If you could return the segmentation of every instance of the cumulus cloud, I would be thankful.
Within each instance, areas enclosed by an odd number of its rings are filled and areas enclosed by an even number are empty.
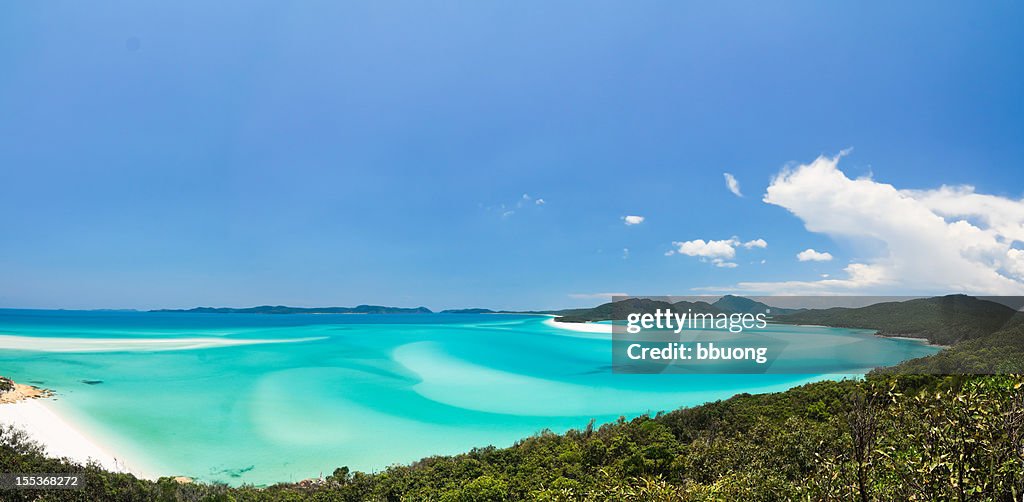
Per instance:
[[[798,260],[802,262],[809,261],[829,261],[833,259],[833,256],[827,252],[819,252],[813,249],[809,248],[796,254]]]
[[[664,255],[669,256],[676,254],[698,257],[703,261],[707,261],[720,268],[734,268],[738,266],[735,262],[728,261],[736,256],[737,247],[741,246],[747,249],[767,247],[767,242],[761,238],[745,242],[741,242],[736,236],[725,240],[707,240],[699,239],[688,241],[677,241],[671,242],[675,249],[667,251]]]
[[[646,217],[634,215],[628,215],[622,217],[622,218],[627,226],[637,225],[643,223]]]
[[[734,257],[736,251],[734,246],[738,243],[736,239],[720,240],[709,240],[697,239],[692,241],[674,242],[672,243],[678,253],[683,255],[707,258],[723,258],[730,259]]]
[[[539,198],[535,200],[535,205],[543,205],[545,204],[545,200],[543,198]]]
[[[1024,295],[1024,201],[976,193],[973,187],[942,187],[932,190],[901,190],[868,177],[851,179],[838,168],[841,155],[833,157],[819,157],[812,162],[783,170],[773,179],[764,196],[764,202],[783,207],[802,220],[808,231],[861,243],[871,242],[878,251],[872,256],[844,268],[846,277],[811,281],[760,282],[739,283],[738,289],[768,291],[774,294],[896,292],[926,292],[930,294],[956,292],[999,295]]]
[[[738,180],[730,173],[726,172],[724,176],[728,190],[738,197],[743,197]]]
[[[624,293],[620,293],[611,292],[607,293],[574,293],[567,295],[571,298],[578,299],[605,299],[610,301],[614,297],[625,297],[630,295]]]
[[[1016,200],[990,195],[976,193],[974,187],[968,185],[952,187],[944,185],[934,190],[905,190],[901,192],[913,198],[937,214],[947,219],[976,219],[979,223],[991,229],[1005,239],[1024,242],[1024,199]]]

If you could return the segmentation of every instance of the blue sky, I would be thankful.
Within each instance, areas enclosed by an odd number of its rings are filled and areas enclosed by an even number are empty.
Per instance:
[[[1017,292],[1024,264],[1017,215],[1024,189],[1024,60],[1021,4],[816,2],[772,3],[503,3],[177,2],[173,4],[67,3],[5,5],[0,26],[0,306],[68,308],[382,304],[432,307],[552,308],[598,303],[593,293],[676,294],[723,290],[781,292],[820,288],[868,292],[862,285],[817,283],[858,273],[850,264],[870,267],[872,292]],[[957,268],[961,258],[1006,278],[977,283],[962,277],[916,283],[913,250],[964,236],[955,221],[976,224],[981,234],[932,267]],[[904,203],[951,224],[905,243]],[[673,242],[729,240],[735,235],[734,256],[680,254]],[[894,204],[877,219],[858,209],[829,200],[875,200],[873,190]],[[787,165],[799,174],[783,180],[773,203],[764,201],[771,180]],[[798,261],[807,248],[832,255],[831,261]],[[737,178],[743,198],[726,189],[725,171]],[[819,189],[814,207],[791,193]],[[762,238],[768,247],[747,249],[741,243]],[[643,224],[625,225],[625,215],[644,216]]]

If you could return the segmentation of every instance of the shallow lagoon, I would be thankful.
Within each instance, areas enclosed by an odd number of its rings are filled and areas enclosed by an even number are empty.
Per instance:
[[[583,427],[593,418],[600,422],[726,398],[737,393],[778,391],[810,381],[861,374],[860,355],[891,364],[939,350],[915,341],[875,338],[869,331],[814,327],[774,326],[774,336],[799,340],[808,357],[823,360],[833,369],[820,373],[741,375],[612,375],[608,336],[553,328],[540,316],[428,314],[390,315],[282,315],[0,310],[0,373],[58,391],[54,407],[111,450],[124,456],[130,468],[157,475],[184,475],[208,481],[262,484],[314,477],[344,465],[367,472],[437,454],[452,454],[487,445],[505,446],[544,429],[558,431]]]

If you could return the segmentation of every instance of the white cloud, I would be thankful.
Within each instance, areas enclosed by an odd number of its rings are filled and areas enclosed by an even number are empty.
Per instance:
[[[1007,251],[1007,270],[1015,276],[1024,278],[1024,251],[1017,249],[1011,249]]]
[[[612,292],[608,293],[574,293],[567,295],[571,298],[578,299],[605,299],[610,300],[614,297],[625,297],[630,295],[623,293],[619,293]]]
[[[628,248],[623,248],[622,260],[623,259],[627,259],[629,258],[629,254],[630,252]]]
[[[972,187],[942,187],[932,190],[903,190],[867,177],[852,180],[837,168],[841,155],[833,157],[820,157],[810,163],[782,170],[772,181],[763,198],[764,202],[785,208],[803,221],[807,230],[860,243],[873,243],[878,251],[862,263],[852,263],[845,268],[846,278],[811,281],[757,282],[739,283],[739,289],[765,291],[777,294],[873,292],[880,293],[921,293],[1024,294],[1024,252],[1017,243],[1024,242],[1024,201],[976,193]]]
[[[863,291],[891,284],[891,280],[886,276],[881,268],[863,264],[852,263],[844,269],[847,275],[847,279],[827,279],[815,281],[746,282],[741,282],[734,286],[726,288],[718,287],[694,288],[698,290],[726,290],[735,291],[758,292],[775,295],[828,294],[837,294]]]
[[[544,199],[543,198],[539,198],[535,200],[535,205],[543,205],[546,203]]]
[[[723,240],[712,240],[706,241],[702,239],[690,240],[692,241],[674,242],[672,244],[677,247],[676,251],[680,254],[691,256],[709,258],[723,258],[730,259],[735,256],[735,245],[739,243],[735,239]]]
[[[627,226],[637,225],[642,223],[645,221],[645,217],[641,216],[632,215],[628,215],[622,217],[622,218]]]
[[[948,221],[960,218],[975,218],[979,223],[991,229],[1006,239],[1024,242],[1024,199],[1016,200],[990,195],[976,193],[974,187],[965,185],[954,187],[944,186],[934,190],[905,190],[901,192],[915,199],[937,214],[945,217]]]
[[[671,256],[677,253],[682,255],[698,257],[703,261],[709,261],[718,268],[734,268],[738,266],[735,262],[728,261],[736,257],[736,248],[741,246],[747,249],[767,247],[767,242],[760,238],[745,242],[741,242],[736,236],[725,240],[707,240],[699,239],[688,241],[675,241],[671,244],[676,248],[666,252],[665,256]]]
[[[738,180],[730,173],[726,172],[724,176],[728,190],[738,197],[743,197],[740,188]]]
[[[829,261],[833,259],[833,256],[827,252],[819,252],[813,249],[809,248],[800,252],[796,256],[798,260],[802,262],[809,261]]]

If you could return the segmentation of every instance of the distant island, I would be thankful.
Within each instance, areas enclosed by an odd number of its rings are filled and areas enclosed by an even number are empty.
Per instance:
[[[213,307],[198,307],[190,309],[164,309],[152,310],[149,312],[198,313],[231,314],[429,314],[434,312],[425,307],[406,308],[370,305],[360,305],[355,307],[313,307],[309,308],[281,306],[261,306],[245,308]]]
[[[197,307],[189,309],[155,309],[148,312],[173,313],[203,313],[226,314],[432,314],[436,313],[445,314],[533,314],[566,315],[590,309],[576,309],[541,311],[525,311],[495,310],[484,308],[447,309],[437,312],[422,306],[411,308],[371,305],[361,305],[354,307],[295,307],[279,305],[275,306],[266,305],[261,306],[242,308],[224,307]]]
[[[464,309],[449,309],[443,310],[439,313],[446,314],[480,314],[503,313],[501,312],[484,308],[466,308]]]
[[[484,308],[448,309],[436,312],[422,306],[413,308],[367,305],[352,307],[315,307],[261,306],[245,308],[215,307],[200,307],[189,309],[162,309],[149,312],[233,314],[501,314],[552,315],[557,322],[576,323],[617,320],[625,320],[629,313],[653,313],[658,310],[714,314],[768,314],[772,322],[784,324],[807,324],[847,328],[875,329],[880,336],[900,336],[925,339],[930,343],[948,345],[994,332],[998,329],[1024,323],[1024,315],[1009,306],[981,298],[959,294],[937,297],[885,302],[857,308],[796,309],[775,307],[741,296],[725,295],[710,303],[703,301],[669,301],[647,298],[627,298],[590,308],[530,311],[495,310]]]

